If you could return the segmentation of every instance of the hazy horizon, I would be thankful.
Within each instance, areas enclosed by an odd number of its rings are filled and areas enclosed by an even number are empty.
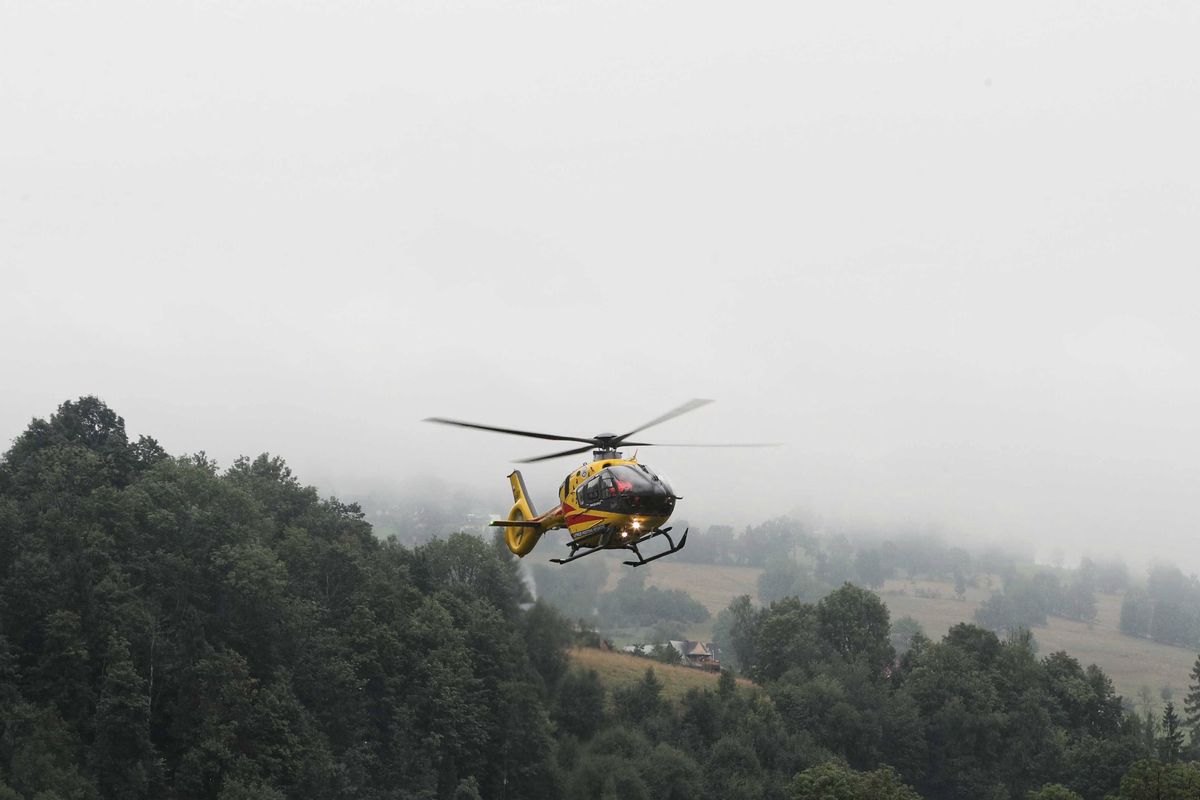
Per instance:
[[[897,7],[636,3],[292,4],[260,3],[0,4],[0,444],[66,400],[93,393],[174,454],[204,450],[226,467],[239,454],[282,454],[302,481],[342,495],[429,478],[478,493],[503,510],[512,460],[554,451],[554,444],[426,425],[429,415],[581,436],[633,427],[694,396],[718,402],[652,430],[654,441],[783,441],[772,450],[643,449],[638,456],[676,483],[680,518],[740,526],[798,510],[829,519],[936,527],[947,538],[1033,541],[1039,552],[1170,558],[1191,573],[1199,570],[1200,246],[1195,232],[1200,210],[1200,7],[1188,3]],[[521,467],[541,507],[580,457]]]

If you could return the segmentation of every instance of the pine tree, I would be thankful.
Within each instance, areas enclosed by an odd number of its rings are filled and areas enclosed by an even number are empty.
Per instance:
[[[1158,722],[1151,709],[1147,708],[1142,715],[1134,712],[1133,717],[1139,721],[1140,748],[1144,757],[1153,759],[1156,754],[1158,738]]]
[[[1191,672],[1192,681],[1184,701],[1185,716],[1184,721],[1185,726],[1189,729],[1192,746],[1200,746],[1200,655],[1198,655]]]
[[[1183,734],[1179,717],[1175,710],[1173,702],[1168,702],[1165,707],[1162,718],[1162,735],[1158,741],[1159,758],[1166,763],[1173,763],[1177,761],[1183,747]]]
[[[95,714],[95,739],[92,749],[93,762],[102,792],[111,797],[141,797],[152,794],[157,780],[157,761],[149,730],[149,702],[144,681],[135,668],[130,655],[128,642],[123,637],[113,636],[109,641],[101,691]]]
[[[727,700],[735,695],[736,681],[731,671],[727,669],[722,669],[718,681],[718,695],[723,700]]]

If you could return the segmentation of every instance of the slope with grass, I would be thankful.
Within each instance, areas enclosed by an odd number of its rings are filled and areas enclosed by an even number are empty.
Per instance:
[[[717,673],[680,665],[670,665],[616,651],[605,651],[594,648],[573,648],[570,652],[571,663],[583,668],[596,670],[609,693],[611,703],[611,690],[638,682],[644,677],[647,668],[652,668],[663,685],[663,696],[673,703],[678,703],[690,688],[716,690],[719,677]],[[746,679],[738,678],[737,683],[740,688],[750,688],[754,685]]]

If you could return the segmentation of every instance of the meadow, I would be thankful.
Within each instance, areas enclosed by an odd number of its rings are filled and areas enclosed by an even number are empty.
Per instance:
[[[689,667],[664,664],[646,658],[615,651],[605,651],[595,648],[572,648],[569,655],[573,664],[598,671],[606,688],[625,686],[642,680],[647,668],[652,668],[663,685],[663,697],[674,703],[678,703],[689,689],[707,689],[716,691],[719,673]],[[752,688],[754,683],[739,677],[736,683],[742,688]],[[607,698],[611,704],[611,692]]]

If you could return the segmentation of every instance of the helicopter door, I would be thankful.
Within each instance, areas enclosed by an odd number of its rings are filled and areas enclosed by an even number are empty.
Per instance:
[[[603,502],[612,494],[616,494],[616,487],[612,478],[607,472],[602,472],[588,481],[577,489],[576,496],[580,506],[596,507]]]

